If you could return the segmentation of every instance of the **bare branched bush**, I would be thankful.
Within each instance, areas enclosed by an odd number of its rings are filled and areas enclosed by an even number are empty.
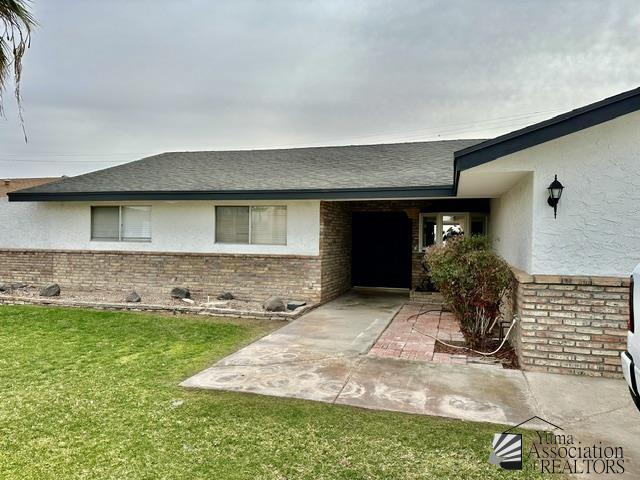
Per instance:
[[[449,240],[444,244],[430,247],[425,254],[432,281],[443,296],[448,306],[460,322],[462,331],[470,348],[484,348],[494,326],[501,317],[501,303],[511,291],[513,283],[513,274],[508,264],[491,249],[488,238],[481,236],[460,236]]]

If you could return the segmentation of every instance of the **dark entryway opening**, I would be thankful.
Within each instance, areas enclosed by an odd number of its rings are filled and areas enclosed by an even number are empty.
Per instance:
[[[352,218],[352,282],[354,286],[403,288],[411,288],[411,221],[404,212],[354,212]]]

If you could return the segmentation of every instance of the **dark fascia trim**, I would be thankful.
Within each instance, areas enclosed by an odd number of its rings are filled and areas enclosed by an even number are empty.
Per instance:
[[[165,191],[77,192],[40,192],[18,191],[8,193],[9,201],[13,202],[74,201],[122,201],[145,200],[291,200],[314,199],[381,199],[404,198],[439,197],[453,197],[453,186],[448,184],[443,186],[429,186],[386,188],[325,189],[289,190],[248,190],[226,191]]]
[[[463,149],[454,153],[454,192],[457,192],[459,177],[461,171],[489,162],[496,159],[554,139],[594,126],[635,111],[640,110],[640,88],[637,88],[571,111],[553,118]]]

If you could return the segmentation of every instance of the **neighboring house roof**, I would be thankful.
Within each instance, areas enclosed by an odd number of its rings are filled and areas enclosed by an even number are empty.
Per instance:
[[[482,140],[447,140],[441,141],[353,146],[300,148],[271,150],[177,152],[164,153],[103,170],[64,179],[56,183],[27,189],[10,194],[10,201],[84,200],[243,199],[277,198],[281,199],[328,198],[398,198],[448,196],[452,194],[453,182],[453,152],[475,144]]]
[[[0,198],[7,196],[7,193],[52,182],[60,180],[60,177],[42,177],[40,178],[12,178],[0,179]]]
[[[640,110],[640,88],[636,88],[557,116],[552,118],[471,146],[455,152],[456,186],[459,172],[491,161],[496,159],[569,134],[606,122],[620,116]]]

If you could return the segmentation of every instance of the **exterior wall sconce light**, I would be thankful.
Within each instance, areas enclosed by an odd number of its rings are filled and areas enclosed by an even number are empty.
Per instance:
[[[564,187],[558,180],[556,174],[554,181],[550,184],[548,188],[549,196],[547,202],[554,210],[554,218],[558,217],[557,216],[557,206],[562,194]]]

